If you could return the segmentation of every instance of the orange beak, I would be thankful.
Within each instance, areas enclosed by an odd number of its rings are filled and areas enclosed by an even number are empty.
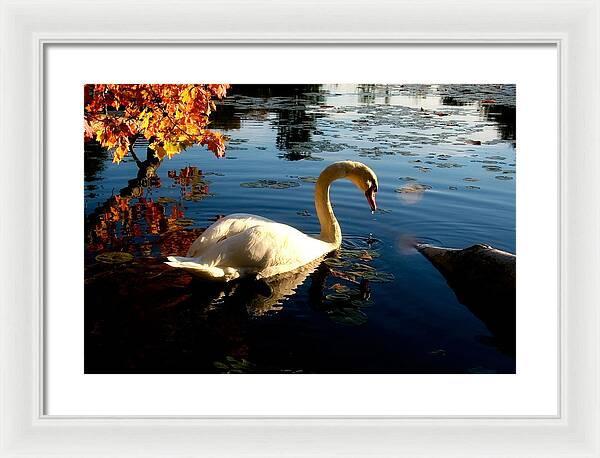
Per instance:
[[[365,193],[365,195],[368,202],[372,211],[376,211],[377,207],[376,202],[376,195],[377,189],[375,185],[372,185]]]

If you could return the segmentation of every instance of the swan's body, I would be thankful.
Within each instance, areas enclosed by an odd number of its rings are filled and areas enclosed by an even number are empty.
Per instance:
[[[198,276],[213,280],[228,281],[251,275],[260,278],[265,278],[294,271],[324,256],[339,247],[342,239],[341,230],[333,212],[329,199],[329,187],[333,181],[343,178],[351,179],[365,194],[373,210],[375,209],[375,193],[377,189],[377,178],[371,169],[359,162],[344,161],[332,164],[323,170],[315,184],[315,205],[321,226],[321,231],[318,237],[309,236],[288,225],[278,223],[263,217],[247,214],[233,214],[220,219],[208,228],[193,243],[185,257],[168,257],[170,266],[184,269]]]

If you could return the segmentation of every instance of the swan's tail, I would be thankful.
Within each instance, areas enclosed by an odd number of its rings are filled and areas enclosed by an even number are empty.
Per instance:
[[[183,269],[196,276],[204,279],[218,281],[229,281],[239,277],[239,272],[235,269],[229,267],[223,268],[198,263],[198,258],[173,256],[169,256],[166,264],[172,267]]]

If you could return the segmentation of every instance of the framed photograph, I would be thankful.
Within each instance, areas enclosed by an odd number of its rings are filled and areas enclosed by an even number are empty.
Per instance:
[[[173,456],[417,456],[600,456],[598,282],[600,221],[597,210],[600,3],[596,1],[498,3],[305,3],[184,2],[72,3],[61,0],[47,4],[2,1],[2,200],[2,311],[0,456]]]

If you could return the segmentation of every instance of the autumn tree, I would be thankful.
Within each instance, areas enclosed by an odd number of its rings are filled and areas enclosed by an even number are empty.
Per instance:
[[[89,84],[84,86],[84,141],[95,139],[102,147],[113,150],[113,162],[119,163],[129,151],[134,156],[133,145],[138,137],[146,138],[155,159],[162,160],[165,156],[170,157],[195,144],[204,145],[218,157],[224,156],[225,143],[222,135],[207,128],[209,124],[209,116],[215,109],[214,99],[222,99],[230,85],[224,84]]]

